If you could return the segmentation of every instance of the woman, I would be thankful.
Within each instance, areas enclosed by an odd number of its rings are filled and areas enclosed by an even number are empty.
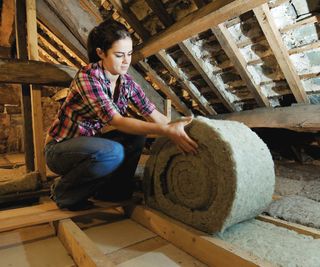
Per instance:
[[[155,134],[169,137],[183,152],[196,153],[197,145],[184,131],[184,126],[190,122],[191,118],[187,120],[168,124],[168,119],[156,109],[153,103],[147,98],[139,85],[133,81],[131,76],[126,73],[131,63],[132,47],[132,40],[128,31],[122,24],[115,21],[105,21],[91,31],[88,38],[88,55],[91,63],[80,70],[75,77],[70,87],[69,93],[48,133],[45,150],[47,165],[54,172],[63,176],[52,185],[52,198],[60,208],[66,208],[73,210],[88,208],[89,204],[88,197],[93,196],[98,199],[118,201],[130,198],[133,192],[133,176],[144,145],[146,134]],[[128,102],[132,102],[144,116],[148,116],[154,122],[147,122],[125,116]],[[117,129],[103,134],[102,128],[107,130],[111,127]]]

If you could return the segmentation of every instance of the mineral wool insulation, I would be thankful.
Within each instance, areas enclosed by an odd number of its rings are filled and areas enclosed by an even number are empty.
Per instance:
[[[169,139],[161,138],[156,141],[152,149],[152,154],[147,162],[144,177],[146,204],[159,210],[176,219],[208,233],[222,232],[230,226],[242,221],[253,218],[264,210],[271,203],[275,180],[274,166],[271,155],[267,147],[259,137],[246,126],[238,122],[214,120],[198,116],[187,128],[188,134],[199,144],[198,155],[184,155]]]

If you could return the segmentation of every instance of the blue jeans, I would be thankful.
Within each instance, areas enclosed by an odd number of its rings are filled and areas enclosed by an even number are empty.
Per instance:
[[[112,131],[105,134],[89,137],[79,137],[73,138],[60,142],[52,141],[47,144],[45,148],[46,161],[49,168],[54,172],[62,176],[56,184],[53,191],[53,198],[60,208],[66,208],[78,203],[92,196],[96,198],[111,201],[118,201],[130,198],[132,196],[134,185],[133,177],[141,154],[144,146],[145,140],[144,136],[126,134],[118,131]]]

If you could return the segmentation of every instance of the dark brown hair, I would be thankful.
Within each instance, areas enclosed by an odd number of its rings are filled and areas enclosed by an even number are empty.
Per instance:
[[[96,49],[99,48],[105,52],[112,47],[113,43],[116,41],[127,38],[127,37],[131,38],[130,34],[126,27],[121,23],[114,20],[106,20],[91,30],[88,37],[87,44],[87,50],[89,61],[93,63],[99,61],[100,59],[96,52]]]

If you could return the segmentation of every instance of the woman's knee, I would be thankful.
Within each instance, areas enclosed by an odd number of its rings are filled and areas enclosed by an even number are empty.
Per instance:
[[[124,159],[125,155],[124,149],[123,145],[117,142],[108,140],[107,144],[106,145],[101,147],[99,151],[99,152],[94,155],[94,160],[97,162],[102,162],[106,165],[108,169],[115,169],[120,166]]]

